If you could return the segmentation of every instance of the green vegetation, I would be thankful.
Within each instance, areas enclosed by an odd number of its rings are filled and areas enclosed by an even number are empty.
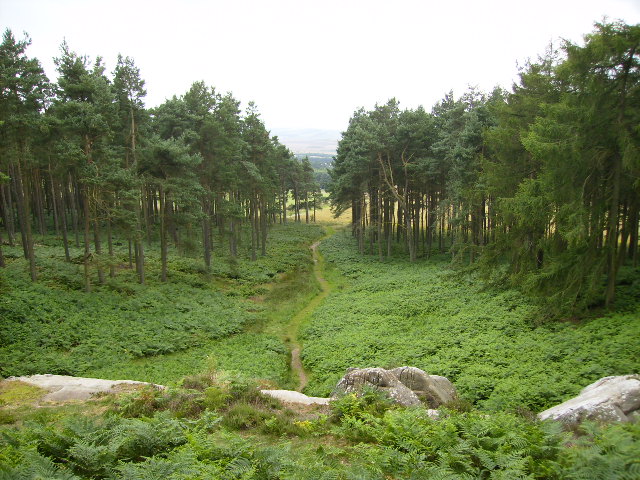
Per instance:
[[[27,412],[21,418],[23,428],[0,427],[0,479],[49,479],[121,478],[138,479],[297,479],[342,478],[346,479],[425,478],[461,479],[465,478],[528,479],[548,479],[637,478],[640,431],[638,423],[603,427],[585,423],[577,438],[563,432],[554,424],[538,424],[509,413],[486,415],[442,409],[437,419],[431,418],[423,408],[397,408],[373,391],[358,398],[350,394],[334,402],[328,412],[307,411],[306,418],[257,393],[255,385],[243,378],[218,372],[185,378],[185,388],[160,392],[152,389],[94,401],[94,407],[102,410],[101,414],[79,415],[70,407]]]
[[[604,426],[586,423],[567,433],[557,424],[536,422],[534,413],[567,399],[601,376],[640,372],[639,174],[640,26],[600,24],[582,47],[565,43],[561,59],[553,53],[524,69],[513,92],[469,93],[457,100],[450,94],[428,114],[423,108],[401,111],[395,99],[369,112],[357,111],[340,143],[332,176],[331,197],[336,214],[351,209],[351,228],[314,225],[323,196],[313,175],[313,162],[329,162],[329,155],[298,159],[266,130],[253,103],[241,114],[238,101],[200,82],[151,111],[144,109],[144,83],[131,59],[120,57],[110,78],[99,58],[92,62],[62,45],[55,86],[47,80],[37,60],[26,57],[27,41],[17,41],[7,30],[0,45],[0,221],[0,377],[46,373],[140,380],[167,385],[64,405],[43,404],[44,391],[18,382],[0,383],[0,479],[451,479],[640,479],[640,423]],[[374,390],[335,399],[330,406],[285,408],[259,388],[303,388],[310,395],[327,396],[348,367],[412,365],[453,380],[462,398],[432,413],[424,408],[400,408]],[[318,257],[308,247],[325,235]]]
[[[242,114],[239,102],[229,93],[224,95],[198,81],[181,97],[175,96],[153,110],[144,109],[145,84],[132,58],[120,56],[110,77],[100,57],[93,61],[72,51],[66,41],[61,45],[60,56],[54,59],[59,76],[55,85],[46,78],[38,60],[27,56],[28,37],[20,41],[7,29],[0,44],[2,99],[0,106],[0,216],[9,246],[16,246],[18,234],[32,282],[40,276],[35,253],[36,234],[40,239],[54,234],[62,239],[56,244],[68,263],[82,263],[82,287],[87,293],[117,277],[122,260],[117,244],[127,244],[126,264],[135,265],[138,283],[146,284],[151,247],[159,256],[161,282],[168,281],[170,257],[176,251],[200,254],[202,270],[216,274],[212,259],[214,247],[227,250],[231,259],[244,256],[239,244],[244,241],[252,260],[266,255],[270,225],[288,221],[288,202],[292,196],[294,220],[308,223],[318,190],[309,161],[300,161],[267,130],[252,102]],[[2,248],[4,232],[0,235],[0,268],[6,264]]]
[[[278,318],[283,326],[295,311],[295,304],[279,303],[281,289],[274,288],[272,300],[269,284],[285,271],[301,285],[308,277],[311,266],[308,246],[323,233],[321,227],[292,224],[274,226],[270,240],[270,255],[251,262],[248,255],[230,260],[225,256],[215,257],[210,273],[206,273],[197,260],[186,256],[173,257],[168,282],[158,282],[161,267],[156,256],[149,255],[146,286],[136,284],[134,270],[124,268],[117,278],[89,293],[83,292],[81,266],[67,263],[54,246],[39,246],[38,266],[41,282],[31,283],[16,247],[7,250],[7,267],[0,271],[2,294],[0,301],[0,315],[3,319],[0,335],[0,376],[50,373],[109,378],[131,378],[158,383],[175,382],[189,373],[202,370],[213,364],[225,369],[242,371],[254,377],[280,382],[288,380],[287,349],[278,329],[263,334],[261,326]],[[268,314],[262,304],[249,299],[262,294],[267,297]],[[300,295],[309,294],[306,288],[297,288]]]
[[[548,317],[562,318],[616,303],[621,270],[626,265],[638,268],[638,235],[640,224],[640,132],[637,127],[640,117],[640,25],[627,25],[617,22],[597,24],[581,46],[565,41],[558,51],[550,51],[536,62],[528,62],[520,73],[520,82],[509,92],[497,88],[490,95],[473,89],[456,99],[451,92],[429,111],[423,107],[402,110],[394,98],[370,111],[356,110],[338,146],[331,186],[332,205],[339,212],[351,207],[354,236],[358,238],[360,252],[389,258],[397,246],[404,249],[411,261],[447,251],[458,264],[474,264],[489,274],[546,302]]]
[[[457,274],[440,258],[413,263],[399,258],[380,263],[375,256],[360,256],[354,241],[345,233],[334,236],[320,244],[327,266],[347,278],[346,283],[336,289],[316,312],[302,333],[304,366],[312,373],[307,393],[319,396],[328,395],[348,367],[413,365],[431,373],[445,376],[452,380],[464,398],[485,409],[493,411],[520,408],[539,411],[574,396],[583,387],[604,376],[640,372],[640,320],[637,302],[633,311],[607,314],[581,322],[558,322],[535,325],[539,309],[518,291],[483,287],[477,276]],[[627,287],[637,295],[640,277]]]

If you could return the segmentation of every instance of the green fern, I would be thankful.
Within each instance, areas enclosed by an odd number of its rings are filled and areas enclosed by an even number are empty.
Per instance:
[[[52,460],[48,458],[33,452],[30,452],[25,455],[23,463],[21,467],[16,468],[11,471],[0,471],[0,480],[6,480],[81,480],[80,478],[56,465]]]

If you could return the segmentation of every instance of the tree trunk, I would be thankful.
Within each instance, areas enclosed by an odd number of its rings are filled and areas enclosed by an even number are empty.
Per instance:
[[[134,246],[135,248],[136,261],[136,265],[139,281],[140,284],[144,285],[146,280],[145,279],[145,263],[144,244],[142,236],[142,232],[140,232],[140,236],[137,236]]]
[[[33,240],[29,211],[29,198],[24,190],[22,173],[19,161],[16,165],[11,165],[14,179],[14,184],[16,200],[23,244],[23,249],[26,259],[29,263],[30,274],[32,281],[37,281],[37,276]]]
[[[58,199],[59,195],[57,194],[51,168],[51,164],[49,162],[48,169],[49,179],[51,195],[51,206],[53,214],[55,234],[60,235],[60,221],[58,208],[59,204]]]
[[[630,212],[629,227],[630,233],[629,250],[628,254],[629,258],[633,263],[634,268],[637,267],[638,251],[639,216],[639,210],[637,201],[634,201],[631,206]]]
[[[261,202],[260,217],[260,225],[262,241],[261,242],[261,255],[266,257],[266,246],[268,234],[268,226],[267,209],[266,205],[264,201]]]
[[[97,266],[98,280],[101,285],[104,285],[105,281],[105,277],[104,272],[102,265],[102,260],[101,256],[102,252],[101,235],[99,220],[97,214],[94,218],[94,242],[95,250],[97,258]]]
[[[237,251],[236,230],[236,221],[234,217],[231,217],[230,222],[230,235],[229,242],[230,254],[234,259],[237,255]]]
[[[166,224],[167,210],[167,203],[165,194],[163,188],[160,186],[159,193],[160,232],[161,254],[161,281],[166,283],[167,279],[167,228]]]
[[[0,268],[4,268],[6,265],[2,247],[3,245],[3,239],[2,232],[0,229]]]
[[[286,223],[287,221],[287,205],[288,193],[287,191],[283,186],[282,191],[282,223]]]
[[[61,184],[60,195],[57,195],[54,200],[58,205],[58,208],[60,220],[60,225],[62,234],[64,251],[65,253],[65,259],[68,263],[71,261],[70,257],[68,235],[68,230],[65,207],[64,196],[64,189]]]
[[[382,192],[378,190],[377,195],[377,238],[378,256],[380,261],[384,261],[383,252],[383,213]]]
[[[256,250],[257,234],[256,229],[257,231],[257,211],[255,198],[252,196],[250,203],[250,213],[249,211],[251,230],[251,260],[254,261],[257,259]]]
[[[32,173],[32,182],[31,188],[34,198],[34,210],[40,236],[44,236],[46,233],[45,217],[43,205],[43,201],[42,182],[40,176],[39,170],[35,169]]]
[[[620,173],[621,166],[619,159],[615,156],[612,177],[612,191],[611,202],[608,214],[608,221],[606,245],[607,253],[607,285],[605,301],[605,305],[607,308],[611,307],[615,299],[615,290],[618,267],[617,245],[618,241],[619,213]]]
[[[72,221],[74,229],[75,245],[76,249],[80,247],[79,220],[79,216],[81,197],[79,188],[75,177],[71,177],[71,174],[69,174],[70,186],[71,190],[71,199],[70,203],[72,214]]]
[[[115,262],[113,246],[112,229],[111,215],[109,214],[107,218],[107,238],[108,244],[109,266],[109,274],[110,278],[115,278]]]
[[[203,238],[204,261],[205,267],[206,272],[210,272],[211,268],[211,252],[212,248],[211,235],[211,204],[209,199],[205,198],[202,203],[203,209],[203,218],[202,222]]]
[[[86,185],[83,189],[84,195],[83,203],[84,221],[84,258],[83,262],[84,270],[84,289],[87,293],[91,291],[90,272],[90,243],[89,239],[90,233],[90,218],[89,195],[88,188]]]
[[[7,233],[9,245],[14,247],[15,243],[14,234],[15,234],[14,223],[14,214],[11,207],[11,193],[9,185],[5,184],[0,186],[0,193],[2,210],[2,214],[5,228]]]

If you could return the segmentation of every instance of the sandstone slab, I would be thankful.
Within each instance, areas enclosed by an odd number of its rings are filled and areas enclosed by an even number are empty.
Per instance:
[[[287,390],[261,390],[261,393],[277,399],[285,403],[289,403],[309,405],[317,404],[318,405],[328,405],[330,400],[329,398],[317,397],[310,397],[300,392]]]
[[[112,393],[116,392],[119,386],[136,386],[153,385],[155,388],[164,389],[164,386],[143,382],[128,380],[109,380],[90,378],[48,374],[16,377],[10,377],[5,380],[10,381],[19,381],[33,385],[44,389],[50,392],[43,397],[43,401],[62,402],[76,400],[87,400],[93,395],[99,393]]]
[[[584,388],[579,395],[563,403],[546,410],[538,414],[538,418],[542,420],[551,419],[563,422],[568,425],[576,425],[585,420],[594,420],[606,422],[619,421],[624,422],[633,420],[640,411],[640,375],[626,375],[605,377]]]

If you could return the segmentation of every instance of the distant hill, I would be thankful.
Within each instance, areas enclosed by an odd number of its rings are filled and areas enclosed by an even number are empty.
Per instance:
[[[308,157],[311,164],[315,171],[326,171],[327,169],[332,167],[333,156],[335,156],[335,151],[333,154],[319,153],[296,153],[295,155],[299,160],[305,157]]]
[[[323,154],[335,155],[338,141],[340,138],[341,132],[337,130],[302,128],[277,128],[271,130],[271,135],[277,135],[281,143],[285,145],[296,154],[311,152]]]

